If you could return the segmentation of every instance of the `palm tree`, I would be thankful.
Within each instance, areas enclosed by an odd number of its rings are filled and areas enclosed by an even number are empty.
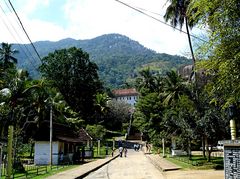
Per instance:
[[[178,99],[179,99],[181,95],[186,94],[190,94],[185,83],[183,83],[183,81],[181,77],[174,71],[169,71],[171,72],[167,72],[164,84],[164,90],[163,95],[165,98],[163,102],[166,105],[174,105]]]
[[[2,64],[4,69],[14,66],[12,65],[17,63],[17,59],[14,57],[12,56],[17,53],[18,53],[18,51],[14,49],[13,51],[12,49],[12,45],[7,43],[2,42],[4,43],[1,44],[0,53],[0,60]]]
[[[164,16],[164,18],[167,23],[169,20],[174,29],[175,28],[178,26],[179,26],[181,30],[185,22],[189,45],[193,62],[193,71],[195,67],[195,57],[193,51],[189,29],[189,27],[192,28],[193,26],[193,24],[190,25],[189,21],[188,23],[187,9],[190,2],[190,0],[168,0],[170,3],[171,4],[167,7],[166,12]]]
[[[95,104],[94,104],[96,112],[96,122],[100,123],[103,122],[102,117],[104,117],[105,114],[109,111],[109,107],[107,106],[108,102],[110,99],[110,97],[105,93],[97,93],[96,95]]]
[[[148,69],[145,69],[139,72],[140,76],[141,77],[137,78],[136,82],[137,90],[143,95],[144,95],[150,92],[150,93],[155,91],[156,89],[156,84],[155,77],[151,72],[150,68],[146,68]]]

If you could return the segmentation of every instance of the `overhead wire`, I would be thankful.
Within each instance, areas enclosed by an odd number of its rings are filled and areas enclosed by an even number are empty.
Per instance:
[[[178,28],[174,27],[171,25],[153,16],[146,13],[148,10],[145,10],[142,8],[138,8],[128,4],[124,2],[119,0],[114,0],[117,2],[125,6],[138,12],[144,15],[157,21],[165,25],[175,29],[185,34],[186,34],[188,33]],[[195,38],[204,42],[208,42],[207,41],[192,34],[189,35],[194,38]],[[156,14],[158,15],[159,15],[161,14]],[[147,11],[145,12],[143,11]],[[157,13],[153,13],[155,14]]]
[[[28,39],[36,54],[40,61],[42,61],[42,60],[35,46],[31,40],[27,32],[24,27],[22,22],[15,9],[13,5],[10,0],[8,0],[8,1],[16,16],[24,32]]]
[[[2,21],[6,27],[8,31],[17,43],[15,44],[18,45],[22,52],[24,53],[25,57],[29,59],[29,61],[33,67],[37,70],[38,68],[35,63],[33,65],[32,59],[33,61],[34,56],[33,58],[32,54],[29,49],[26,45],[26,44],[22,43],[24,44],[20,45],[18,40],[16,38],[12,31],[13,30],[17,36],[20,41],[21,44],[23,41],[19,34],[15,28],[11,21],[8,17],[7,14],[1,5],[0,3],[0,8],[5,15],[8,21],[8,23],[6,23],[6,22],[1,16]],[[5,0],[6,7],[7,6],[11,13],[11,10],[7,3],[6,2]],[[11,30],[10,28],[8,24],[12,25],[11,26]]]

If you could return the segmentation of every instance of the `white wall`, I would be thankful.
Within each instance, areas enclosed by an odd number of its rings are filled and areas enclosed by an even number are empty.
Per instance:
[[[45,165],[49,164],[50,160],[50,142],[48,141],[36,141],[35,144],[34,160],[34,164],[37,165]],[[57,165],[58,163],[58,151],[59,143],[57,142],[53,142],[52,145],[52,164]]]
[[[117,101],[123,101],[133,106],[134,106],[137,101],[138,97],[139,96],[124,96],[115,98]]]

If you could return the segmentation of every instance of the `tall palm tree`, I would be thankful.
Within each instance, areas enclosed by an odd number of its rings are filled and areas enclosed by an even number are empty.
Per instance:
[[[4,69],[8,68],[12,66],[17,63],[17,59],[14,57],[12,56],[17,53],[18,53],[18,51],[14,49],[12,51],[12,45],[7,43],[2,42],[4,43],[1,44],[0,53],[0,60],[2,64]]]
[[[171,25],[175,28],[178,26],[179,26],[181,30],[185,22],[185,24],[188,37],[189,45],[193,62],[193,71],[195,67],[195,58],[191,41],[191,37],[190,35],[189,28],[191,28],[194,26],[188,22],[187,9],[190,2],[190,0],[166,0],[171,3],[170,4],[167,8],[165,13],[164,18],[166,22],[170,21]]]

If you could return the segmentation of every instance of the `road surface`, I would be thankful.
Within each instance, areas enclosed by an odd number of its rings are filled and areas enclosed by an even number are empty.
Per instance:
[[[101,168],[85,177],[85,179],[137,179],[163,179],[163,176],[161,172],[157,169],[155,167],[144,155],[141,151],[137,152],[132,149],[128,149],[128,153],[126,158],[124,157],[119,157]]]

